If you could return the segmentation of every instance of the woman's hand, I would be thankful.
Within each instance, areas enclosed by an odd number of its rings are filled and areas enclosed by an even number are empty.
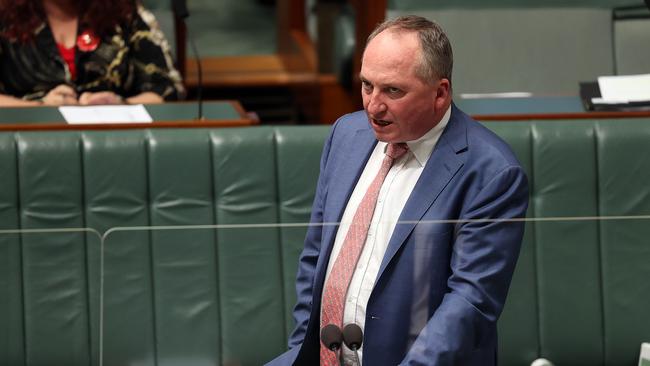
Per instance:
[[[100,92],[86,92],[82,93],[79,99],[79,105],[109,105],[124,104],[124,99],[120,96],[112,92],[108,91],[104,91]]]
[[[78,105],[77,94],[73,88],[68,85],[62,84],[52,89],[41,99],[43,104],[51,106],[70,105]]]

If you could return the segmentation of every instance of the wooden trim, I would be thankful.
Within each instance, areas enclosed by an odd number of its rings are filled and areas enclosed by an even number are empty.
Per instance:
[[[277,49],[280,54],[292,51],[293,45],[293,41],[291,38],[291,34],[293,31],[306,32],[305,1],[303,0],[277,0],[276,5],[277,31]]]
[[[237,112],[242,119],[249,119],[249,118],[248,114],[240,103],[236,101],[230,100],[225,100],[230,103],[231,103],[232,106]]]
[[[356,43],[354,61],[354,70],[353,70],[355,77],[360,72],[362,55],[367,38],[378,24],[384,21],[387,8],[387,0],[349,0],[354,8],[356,16],[355,23]]]
[[[306,32],[294,30],[289,34],[295,49],[292,53],[299,59],[300,63],[297,65],[284,63],[288,71],[304,71],[316,73],[318,70],[318,58],[315,46]]]
[[[361,84],[359,78],[361,67],[362,56],[368,36],[370,35],[377,25],[384,21],[387,9],[387,0],[349,0],[350,3],[354,10],[355,18],[355,47],[353,59],[352,82],[352,90],[360,90]],[[362,107],[362,102],[360,93],[353,94],[355,105]]]
[[[332,124],[339,118],[345,114],[353,112],[359,109],[355,103],[355,98],[350,95],[339,83],[336,76],[332,74],[321,74],[319,78],[319,110],[318,123],[325,124]]]
[[[274,55],[264,55],[221,57],[202,58],[203,78],[203,87],[208,88],[262,86],[284,86],[309,82],[314,82],[316,78],[314,72],[307,71],[297,72],[290,72],[286,67],[286,56]],[[197,70],[194,59],[187,59],[187,68],[186,85],[190,88],[196,88],[198,84]]]

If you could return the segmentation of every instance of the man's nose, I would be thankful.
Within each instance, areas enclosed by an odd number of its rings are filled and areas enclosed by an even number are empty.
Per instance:
[[[377,115],[385,112],[387,108],[381,97],[378,93],[374,92],[369,96],[369,98],[368,103],[366,108],[368,113],[372,115]]]

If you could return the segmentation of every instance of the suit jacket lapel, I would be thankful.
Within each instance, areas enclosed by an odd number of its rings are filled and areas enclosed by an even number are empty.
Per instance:
[[[467,148],[466,126],[463,119],[465,115],[453,106],[450,120],[434,149],[400,216],[400,223],[396,225],[380,267],[378,275],[378,280],[389,263],[415,227],[417,223],[424,215],[454,176],[463,165],[463,159],[457,155]]]

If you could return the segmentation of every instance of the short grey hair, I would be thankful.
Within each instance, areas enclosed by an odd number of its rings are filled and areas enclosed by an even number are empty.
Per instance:
[[[367,39],[366,46],[380,33],[386,30],[409,32],[417,32],[421,49],[421,56],[425,59],[421,60],[416,72],[417,76],[425,82],[433,82],[441,78],[446,78],[451,82],[453,63],[453,54],[451,44],[445,32],[439,24],[420,16],[411,15],[407,15],[387,20],[377,26]]]

